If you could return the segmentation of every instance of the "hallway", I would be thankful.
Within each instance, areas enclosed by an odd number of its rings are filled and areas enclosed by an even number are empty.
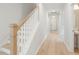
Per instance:
[[[58,33],[54,32],[55,33],[50,33],[45,41],[39,50],[37,54],[38,55],[73,55],[74,53],[67,52],[69,51],[67,49],[63,42],[59,40]],[[77,54],[76,52],[75,54]]]

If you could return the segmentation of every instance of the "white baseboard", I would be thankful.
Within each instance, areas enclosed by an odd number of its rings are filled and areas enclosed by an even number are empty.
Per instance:
[[[42,41],[36,51],[35,54],[36,55],[43,44],[47,37],[49,33],[45,35]]]
[[[66,47],[69,52],[75,52],[71,49],[70,49],[68,45],[64,39],[64,43]]]

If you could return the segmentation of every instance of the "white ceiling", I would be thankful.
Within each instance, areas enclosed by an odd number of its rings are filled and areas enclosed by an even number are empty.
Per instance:
[[[47,11],[48,9],[49,11],[52,10],[60,10],[64,8],[65,3],[45,3],[43,4]]]

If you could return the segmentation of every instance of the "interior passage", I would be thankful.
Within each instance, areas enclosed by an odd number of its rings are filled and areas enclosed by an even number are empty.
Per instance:
[[[42,46],[40,48],[37,54],[38,55],[70,55],[79,54],[77,53],[73,53],[68,51],[64,43],[61,41],[60,40],[59,36],[57,32],[53,32],[49,34],[47,38],[44,42]]]

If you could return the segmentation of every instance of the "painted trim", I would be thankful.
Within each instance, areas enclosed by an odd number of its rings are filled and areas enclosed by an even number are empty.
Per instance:
[[[35,53],[36,56],[38,52],[41,47],[46,39],[49,33],[49,31],[44,37],[42,41],[37,49]]]
[[[75,52],[71,49],[70,49],[68,45],[64,39],[64,43],[68,51],[72,53]]]
[[[36,32],[40,23],[37,23],[35,27],[31,37],[30,42],[28,45],[27,51],[26,54],[28,53],[29,49],[34,38]]]

